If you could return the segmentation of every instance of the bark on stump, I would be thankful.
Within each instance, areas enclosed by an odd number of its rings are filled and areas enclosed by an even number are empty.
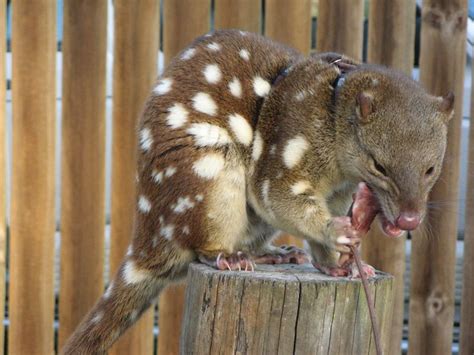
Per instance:
[[[365,354],[375,354],[375,346],[364,291],[360,280],[327,277],[318,272],[310,265],[259,265],[255,272],[240,272],[218,271],[204,265],[195,263],[189,268],[184,320],[181,335],[181,354]],[[389,345],[389,340],[393,302],[393,277],[377,271],[377,276],[370,279],[370,289],[374,299],[383,348]]]

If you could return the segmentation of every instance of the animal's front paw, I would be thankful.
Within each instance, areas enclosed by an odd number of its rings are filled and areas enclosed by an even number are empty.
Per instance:
[[[335,277],[344,277],[357,278],[361,278],[361,275],[357,266],[355,262],[347,262],[341,266],[327,266],[321,265],[316,262],[313,262],[314,267],[318,269],[321,272],[327,275]],[[365,274],[367,278],[373,277],[376,275],[375,270],[373,267],[365,263],[362,263],[362,270]]]

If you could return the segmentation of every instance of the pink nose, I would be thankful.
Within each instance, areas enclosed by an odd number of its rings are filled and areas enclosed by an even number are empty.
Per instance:
[[[410,231],[416,229],[419,225],[421,221],[421,217],[419,213],[414,212],[410,211],[405,211],[407,212],[401,212],[397,219],[396,220],[396,226],[401,229]]]

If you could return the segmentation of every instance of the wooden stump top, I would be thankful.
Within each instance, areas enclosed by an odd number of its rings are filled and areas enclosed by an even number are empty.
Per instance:
[[[188,277],[188,285],[186,293],[186,306],[181,337],[181,354],[306,354],[310,353],[349,354],[366,354],[375,353],[375,349],[364,291],[360,279],[338,278],[330,277],[320,273],[311,265],[258,265],[256,271],[252,272],[219,271],[201,264],[195,263],[190,266]],[[392,284],[393,276],[377,271],[377,275],[369,280],[371,292],[374,296],[375,304],[383,345],[388,344],[388,339],[393,303]]]

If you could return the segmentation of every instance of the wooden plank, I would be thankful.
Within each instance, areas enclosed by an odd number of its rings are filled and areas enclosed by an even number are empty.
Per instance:
[[[73,0],[65,0],[64,6],[63,73],[62,116],[62,174],[61,229],[61,271],[59,321],[59,349],[63,346],[67,339],[103,291],[104,228],[105,218],[105,101],[107,18],[107,0],[78,2]]]
[[[10,265],[9,313],[10,321],[8,345],[10,354],[53,354],[54,333],[53,329],[54,311],[54,294],[53,279],[55,218],[54,214],[55,168],[55,125],[56,117],[55,94],[56,16],[56,3],[50,0],[20,1],[14,3],[12,31],[13,77],[12,95],[13,99],[13,146]]]
[[[379,1],[371,1],[369,11],[368,48],[368,63],[381,64],[399,69],[410,75],[413,68],[414,46],[415,8],[415,0],[381,0]],[[374,223],[371,231],[363,243],[363,255],[365,260],[379,270],[388,272],[394,276],[394,310],[390,341],[387,350],[387,354],[400,354],[403,328],[404,306],[405,237],[397,239],[387,238],[380,229],[377,223]]]
[[[5,69],[6,65],[5,61],[6,53],[6,0],[0,1],[0,38],[3,38],[0,42],[0,82],[5,83],[0,89],[0,142],[4,142],[0,144],[0,308],[2,316],[5,309],[6,277],[6,232],[7,228],[6,221],[6,156],[7,152],[6,147],[6,76]],[[0,325],[0,349],[4,349],[4,327],[3,322]]]
[[[364,0],[319,0],[319,8],[316,45],[319,52],[326,52],[330,51],[335,52],[342,53],[358,60],[362,60],[363,34],[363,24],[364,4]]]
[[[286,0],[267,0],[265,3],[265,17],[264,34],[273,39],[282,42],[295,48],[305,54],[309,53],[311,44],[311,0],[288,1]]]
[[[464,245],[463,280],[462,284],[461,319],[460,352],[461,355],[472,355],[474,352],[474,340],[473,336],[474,332],[474,244],[474,149],[474,116],[474,89],[471,93],[471,109],[470,113],[471,119],[469,138],[468,165],[468,179],[466,195],[465,224]],[[472,79],[474,83],[474,75]]]
[[[412,269],[409,328],[409,351],[413,354],[444,354],[451,353],[452,330],[454,307],[454,284],[455,252],[458,214],[456,206],[453,205],[447,208],[429,210],[424,224],[413,237],[411,265]],[[449,90],[454,92],[456,98],[454,118],[449,123],[448,145],[442,173],[430,196],[431,201],[456,201],[458,197],[460,135],[465,59],[467,0],[423,0],[420,63],[420,80],[430,93],[443,96]]]
[[[347,278],[331,278],[319,273],[310,265],[258,265],[256,272],[222,272],[201,264],[195,263],[190,266],[189,288],[186,297],[186,308],[182,338],[181,354],[217,353],[222,354],[324,354],[362,354],[353,349],[367,348],[370,337],[371,324],[367,312],[367,307],[361,289],[360,281],[351,280]],[[392,276],[385,274],[379,274],[370,281],[372,292],[376,293],[375,304],[381,329],[385,330],[390,328]],[[390,333],[383,330],[382,344],[387,346]],[[206,338],[201,334],[213,334]],[[353,329],[358,329],[360,333],[356,333]],[[199,291],[193,292],[194,287]]]
[[[261,1],[249,0],[215,0],[214,10],[215,22],[215,29],[238,29],[257,33],[261,33]]]
[[[137,140],[136,135],[136,124],[147,96],[156,75],[158,46],[159,42],[159,3],[154,0],[114,0],[115,26],[113,84],[113,133],[112,164],[111,251],[111,270],[113,274],[118,268],[132,237],[133,218],[135,211],[135,185]],[[142,317],[118,342],[111,350],[110,354],[150,354],[153,349],[153,338],[152,329],[154,312],[151,308]]]
[[[197,37],[208,32],[210,27],[210,0],[193,0],[192,2],[188,0],[164,0],[163,9],[163,47],[165,63],[169,63],[170,60]],[[178,285],[167,288],[162,294],[159,301],[159,319],[160,331],[158,339],[158,355],[179,354],[179,336],[176,329],[181,329],[181,324],[183,313],[183,305],[185,286],[181,285]]]
[[[208,32],[210,27],[210,0],[164,0],[163,9],[163,48],[166,64],[180,51],[192,42],[195,38]]]

